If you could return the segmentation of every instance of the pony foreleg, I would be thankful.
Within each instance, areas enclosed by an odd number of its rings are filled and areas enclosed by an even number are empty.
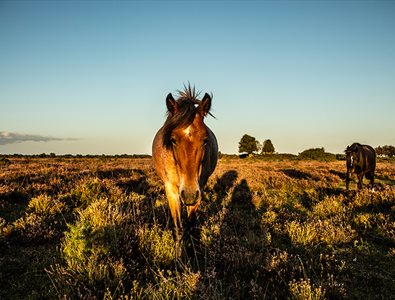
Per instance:
[[[362,189],[363,187],[363,180],[364,174],[361,172],[362,173],[358,174],[358,189]]]
[[[181,219],[181,208],[179,196],[178,191],[178,189],[172,185],[171,186],[170,184],[165,186],[167,200],[168,200],[170,210],[174,224],[175,240],[178,245],[181,239],[182,226]]]
[[[346,174],[346,188],[347,192],[349,189],[349,185],[351,180],[350,177],[350,172],[347,171]]]
[[[373,190],[374,188],[374,172],[370,172],[372,171],[368,172],[367,172],[365,176],[369,181],[370,179],[370,185]]]
[[[370,182],[372,190],[373,188],[374,190],[374,174],[375,173],[371,174]]]

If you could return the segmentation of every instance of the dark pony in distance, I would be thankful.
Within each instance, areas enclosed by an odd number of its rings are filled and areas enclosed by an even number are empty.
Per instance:
[[[196,212],[201,202],[203,189],[210,175],[214,172],[218,157],[218,146],[215,134],[204,124],[204,119],[210,112],[212,97],[206,93],[201,100],[197,98],[200,94],[195,92],[195,88],[189,85],[182,91],[178,91],[179,96],[176,101],[170,92],[167,96],[166,103],[168,116],[164,124],[156,134],[152,147],[152,157],[155,170],[164,183],[166,195],[174,223],[177,245],[181,238],[182,227],[181,214],[183,205],[187,208],[188,219],[191,224],[195,218]]]
[[[376,164],[376,153],[373,147],[366,145],[362,145],[358,143],[354,143],[346,148],[345,152],[346,156],[346,165],[347,169],[346,176],[346,189],[349,190],[349,182],[351,181],[351,177],[353,173],[357,174],[358,180],[358,189],[362,189],[363,185],[363,176],[370,180],[371,187],[373,188],[374,183],[374,179]]]

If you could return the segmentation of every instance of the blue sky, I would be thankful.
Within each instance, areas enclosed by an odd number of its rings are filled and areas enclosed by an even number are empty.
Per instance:
[[[237,153],[239,141],[243,134],[249,134],[261,141],[271,139],[277,152],[296,153],[312,147],[324,147],[327,151],[339,153],[354,141],[378,146],[395,143],[395,2],[387,1],[128,1],[1,1],[0,6],[0,153],[115,154],[151,153],[151,143],[154,135],[165,119],[165,96],[191,82],[199,91],[213,93],[212,112],[218,119],[207,117],[206,122],[216,134],[221,153]]]

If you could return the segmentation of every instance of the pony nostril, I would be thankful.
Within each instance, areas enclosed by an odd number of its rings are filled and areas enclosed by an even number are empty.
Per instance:
[[[192,191],[185,190],[181,190],[180,193],[180,200],[186,205],[194,205],[199,199],[200,195],[200,191],[198,190],[190,190]]]

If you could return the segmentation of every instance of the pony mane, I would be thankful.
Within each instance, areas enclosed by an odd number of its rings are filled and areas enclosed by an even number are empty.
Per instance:
[[[357,152],[358,148],[362,147],[363,146],[359,143],[354,143],[350,146],[348,146],[344,152],[347,154],[351,153],[352,152]]]
[[[192,88],[190,84],[187,85],[189,86],[184,85],[184,90],[177,90],[177,92],[179,96],[177,100],[178,103],[180,104],[185,101],[191,101],[195,103],[193,104],[199,104],[200,102],[201,101],[197,98],[200,94],[200,92],[196,92],[194,85]]]
[[[200,92],[196,92],[195,88],[188,84],[188,86],[184,86],[184,91],[177,90],[178,96],[177,102],[178,106],[178,110],[174,114],[167,111],[167,118],[163,126],[163,143],[165,147],[169,149],[172,146],[171,137],[173,130],[178,127],[188,127],[193,121],[195,117],[196,113],[199,113],[197,107],[200,103],[202,101],[198,99]]]

